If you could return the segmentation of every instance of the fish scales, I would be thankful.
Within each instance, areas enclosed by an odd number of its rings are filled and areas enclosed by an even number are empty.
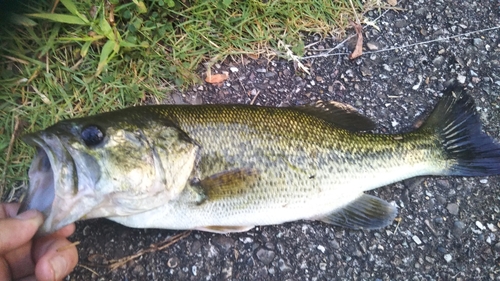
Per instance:
[[[305,219],[333,211],[332,201],[339,209],[356,198],[364,191],[397,181],[410,176],[440,173],[446,164],[435,139],[430,133],[422,132],[403,135],[380,135],[350,132],[336,127],[330,123],[292,108],[268,108],[264,107],[207,105],[203,106],[162,106],[146,108],[171,119],[184,131],[202,146],[199,166],[201,178],[233,169],[252,168],[258,171],[259,178],[255,181],[249,181],[241,193],[216,200],[209,199],[198,205],[198,194],[186,192],[176,203],[165,209],[165,215],[170,214],[168,219],[157,220],[145,213],[138,220],[142,225],[149,219],[152,225],[163,225],[167,228],[199,228],[205,225],[218,225],[222,224],[237,225],[273,224],[299,217]]]

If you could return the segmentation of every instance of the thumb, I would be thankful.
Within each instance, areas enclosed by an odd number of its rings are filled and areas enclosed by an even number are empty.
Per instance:
[[[0,255],[4,254],[15,249],[31,240],[34,235],[43,222],[43,216],[39,211],[35,210],[29,210],[22,213],[17,216],[12,218],[0,219]]]

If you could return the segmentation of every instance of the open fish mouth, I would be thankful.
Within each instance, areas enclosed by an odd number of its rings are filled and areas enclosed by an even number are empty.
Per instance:
[[[22,200],[19,212],[20,213],[30,209],[35,209],[43,213],[46,220],[40,232],[43,234],[54,230],[56,226],[59,226],[64,216],[65,215],[54,208],[58,200],[58,194],[61,194],[62,189],[69,189],[77,190],[78,184],[78,178],[75,173],[75,163],[72,156],[64,146],[59,138],[51,134],[41,133],[36,133],[23,136],[23,140],[28,144],[36,147],[36,154],[32,161],[28,174],[29,176],[29,185],[27,193]]]

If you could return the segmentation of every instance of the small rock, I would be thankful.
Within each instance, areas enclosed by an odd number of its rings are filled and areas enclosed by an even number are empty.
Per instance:
[[[480,183],[484,184],[488,183],[488,179],[482,179],[481,178]]]
[[[459,207],[458,204],[454,203],[449,203],[451,204],[448,204],[446,208],[447,208],[447,209],[450,213],[450,214],[454,215],[458,215],[459,211]]]
[[[462,75],[458,75],[457,77],[457,81],[461,84],[464,84],[466,80],[466,76]]]
[[[213,243],[215,245],[222,249],[224,251],[228,251],[234,244],[234,240],[231,238],[227,236],[223,235],[218,235],[211,240]]]
[[[254,241],[253,238],[249,237],[240,237],[239,240],[245,244],[250,243],[252,243]]]
[[[325,252],[325,247],[321,245],[318,245],[317,248],[319,250],[323,253]]]
[[[170,258],[167,262],[167,266],[170,268],[175,268],[177,267],[179,263],[179,259],[177,257],[174,257]]]
[[[286,263],[283,259],[280,259],[278,262],[280,271],[283,272],[288,272],[292,271],[292,270],[291,266]]]
[[[498,230],[496,226],[495,225],[491,223],[487,223],[487,225],[488,229],[492,232],[496,232]]]
[[[451,254],[446,254],[445,253],[444,258],[446,262],[450,262],[452,259],[452,258]]]
[[[412,238],[413,240],[417,245],[421,245],[422,243],[422,242],[418,236],[414,235]]]
[[[319,266],[320,270],[321,270],[325,271],[326,269],[327,264],[325,263],[320,263]]]
[[[476,221],[475,223],[477,227],[481,230],[485,230],[486,228],[480,221]]]
[[[437,56],[432,62],[434,66],[438,67],[440,66],[444,63],[444,59],[445,60],[443,56]]]
[[[330,243],[333,249],[337,250],[340,249],[340,245],[337,240],[335,240],[335,239],[330,242]]]
[[[483,46],[484,44],[483,40],[480,38],[474,38],[473,41],[474,46],[478,47],[479,48]]]
[[[239,69],[235,67],[230,67],[230,69],[229,67],[230,71],[234,73],[239,71]]]
[[[259,260],[266,265],[271,263],[274,259],[276,255],[273,251],[262,248],[261,248],[257,251],[256,255]]]
[[[146,274],[145,268],[141,265],[140,264],[136,264],[133,269],[133,273],[136,275],[143,276]]]
[[[197,269],[196,265],[193,265],[191,270],[193,275],[196,276],[197,274]]]
[[[453,231],[452,229],[453,234],[457,237],[461,235],[463,232],[466,226],[463,222],[457,220],[457,221],[454,222]]]
[[[368,42],[366,45],[368,49],[372,51],[377,50],[379,50],[379,47],[377,43],[372,42]]]
[[[395,23],[395,27],[399,28],[403,28],[407,26],[408,24],[406,20],[397,20]]]

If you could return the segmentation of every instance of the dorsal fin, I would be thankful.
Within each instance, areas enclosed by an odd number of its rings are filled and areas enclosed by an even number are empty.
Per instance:
[[[308,105],[293,107],[296,109],[303,112],[324,120],[340,128],[352,131],[367,131],[375,128],[375,124],[373,121],[357,112],[355,108],[347,104],[333,101],[325,102],[320,100]]]

